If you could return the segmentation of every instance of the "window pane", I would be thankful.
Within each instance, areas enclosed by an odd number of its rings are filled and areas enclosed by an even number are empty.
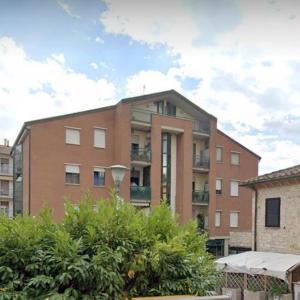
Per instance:
[[[230,215],[230,227],[238,227],[238,214],[239,216],[238,212],[231,212]]]
[[[80,180],[80,169],[78,165],[65,165],[65,182],[71,184],[79,184]]]
[[[215,215],[215,225],[216,227],[220,227],[221,225],[221,212],[216,212]]]
[[[222,192],[222,180],[220,179],[216,179],[216,194],[221,194]]]
[[[216,159],[218,162],[222,161],[222,148],[221,147],[217,147],[216,150]]]
[[[231,181],[230,190],[230,195],[233,196],[239,196],[239,182],[237,181]]]
[[[102,169],[95,168],[94,171],[94,185],[97,186],[104,186],[105,184],[105,171],[106,170]]]
[[[101,129],[94,129],[94,146],[100,148],[104,148],[106,147],[105,130]]]
[[[66,128],[66,143],[69,144],[73,144],[80,145],[80,130],[76,129],[74,129]]]
[[[240,154],[238,153],[231,153],[231,164],[235,165],[239,165],[240,163]]]
[[[266,215],[265,226],[268,227],[280,227],[280,198],[269,198],[267,199],[266,200]]]

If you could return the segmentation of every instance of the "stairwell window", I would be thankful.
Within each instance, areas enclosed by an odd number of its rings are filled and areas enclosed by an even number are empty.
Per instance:
[[[222,179],[216,179],[216,193],[217,195],[221,195],[222,193]]]
[[[105,148],[106,146],[106,130],[102,128],[94,128],[94,147],[99,148]]]
[[[220,227],[221,225],[221,211],[216,211],[215,216],[215,227]]]
[[[71,128],[67,127],[69,128],[65,128],[65,140],[66,144],[80,145],[80,129],[78,128]]]
[[[80,167],[79,165],[67,164],[65,166],[65,183],[67,184],[71,184],[78,185],[80,182]]]
[[[230,185],[230,196],[238,197],[239,195],[239,181],[233,180],[231,180]]]
[[[218,162],[222,162],[223,160],[223,147],[216,147],[216,161]]]
[[[240,212],[231,212],[230,215],[230,227],[236,227],[234,228],[238,227],[239,213]]]
[[[96,167],[95,169],[94,167],[93,181],[94,179],[94,186],[99,186],[97,187],[105,186],[105,169]]]

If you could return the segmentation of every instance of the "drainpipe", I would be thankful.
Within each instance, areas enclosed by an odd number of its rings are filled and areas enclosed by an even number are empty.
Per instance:
[[[252,189],[253,189],[255,194],[254,205],[254,251],[257,251],[257,204],[258,192],[255,186],[256,185],[252,185]]]

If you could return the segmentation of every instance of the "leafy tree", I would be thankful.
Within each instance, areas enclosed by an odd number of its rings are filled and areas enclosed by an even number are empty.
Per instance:
[[[13,299],[71,299],[123,299],[140,296],[187,294],[204,295],[215,287],[217,276],[212,259],[206,252],[206,235],[198,235],[196,223],[191,222],[184,226],[180,226],[165,203],[152,209],[149,215],[135,209],[131,204],[117,203],[114,196],[107,200],[94,201],[89,195],[85,195],[76,209],[69,200],[65,203],[66,215],[60,223],[53,222],[50,209],[45,209],[38,217],[18,216],[14,219],[10,219],[3,215],[0,216],[0,300]]]

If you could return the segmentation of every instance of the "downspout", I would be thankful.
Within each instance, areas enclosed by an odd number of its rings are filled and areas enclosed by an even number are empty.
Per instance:
[[[252,189],[253,189],[255,194],[254,201],[254,251],[257,251],[257,204],[258,192],[255,186],[256,185],[252,185]]]

